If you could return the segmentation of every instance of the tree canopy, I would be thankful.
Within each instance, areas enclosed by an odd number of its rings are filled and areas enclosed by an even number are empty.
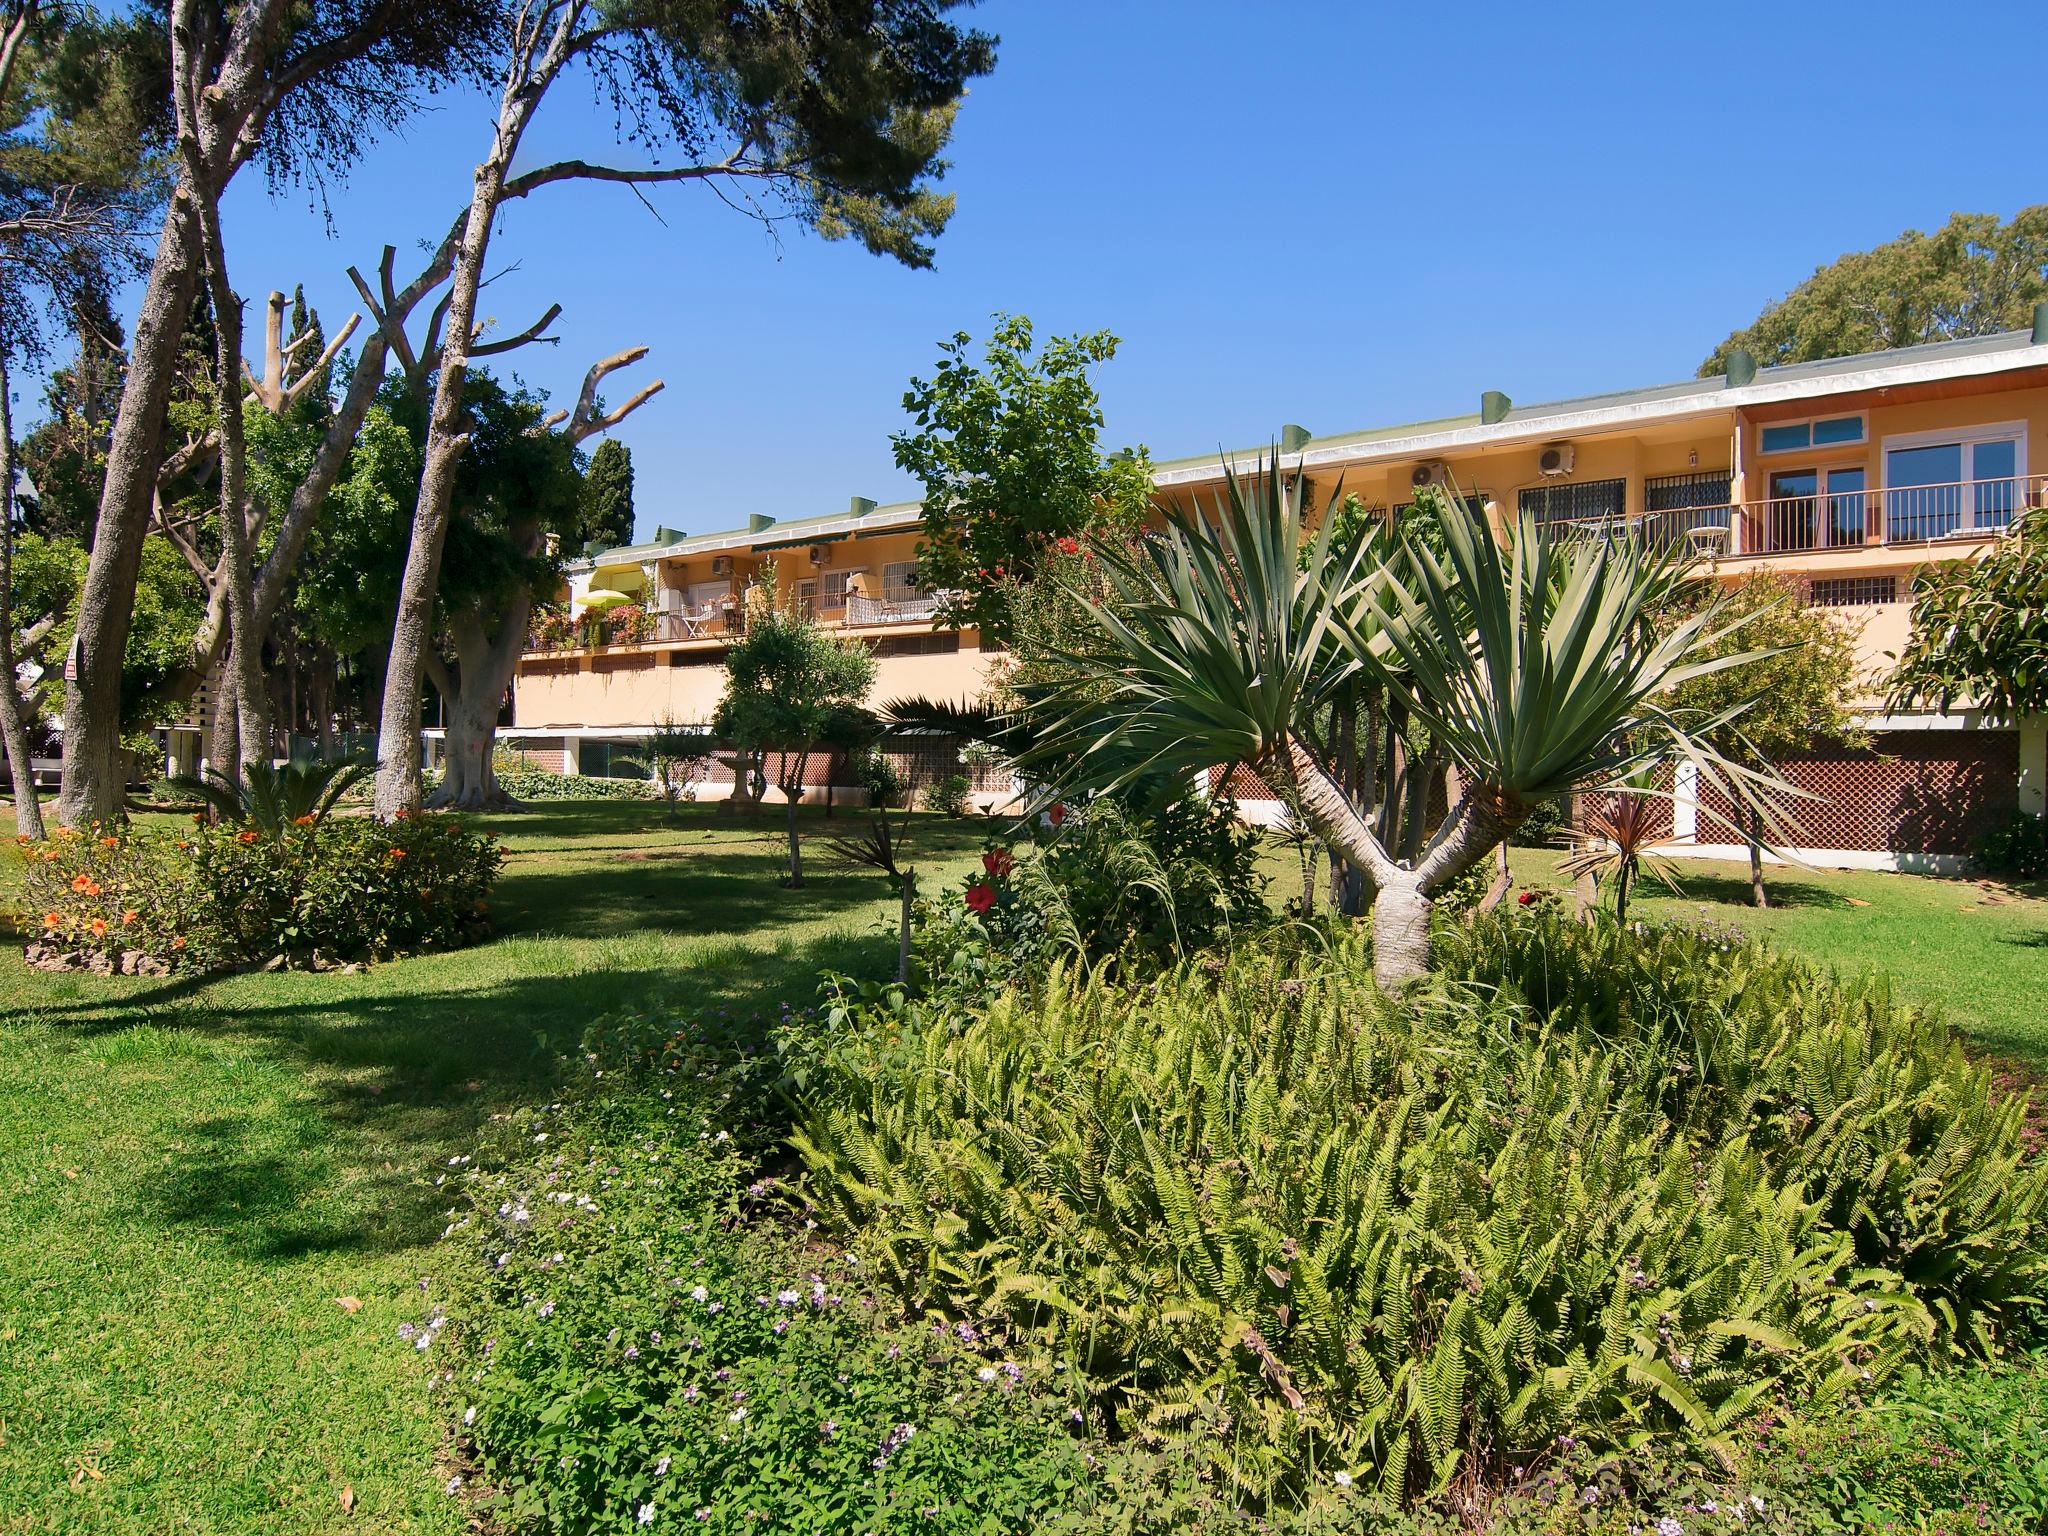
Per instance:
[[[1892,708],[1971,706],[2002,722],[2048,713],[2048,516],[2029,514],[2002,540],[1974,560],[1934,563],[1918,573],[1910,636],[1891,680]]]
[[[978,364],[971,355],[973,339],[964,331],[942,344],[940,360],[930,378],[913,378],[902,402],[915,427],[892,436],[895,463],[923,483],[922,533],[916,581],[926,590],[950,593],[942,618],[958,627],[975,627],[996,641],[1010,638],[1015,584],[1030,580],[1052,554],[1071,553],[1077,540],[1092,529],[1134,527],[1151,499],[1149,462],[1142,448],[1105,456],[1099,443],[1103,419],[1091,370],[1115,356],[1119,340],[1107,331],[1050,339],[1037,351],[1029,317],[1001,315]]]
[[[1739,346],[1763,367],[1842,356],[2026,327],[2035,304],[2048,297],[2048,204],[2027,207],[2002,224],[1995,214],[1957,214],[1931,235],[1914,229],[1870,250],[1845,254],[1766,307],[1754,322],[1732,333],[1699,367],[1702,378],[1725,372],[1729,354]]]

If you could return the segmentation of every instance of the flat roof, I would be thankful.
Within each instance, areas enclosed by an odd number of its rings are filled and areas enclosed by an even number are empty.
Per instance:
[[[1987,375],[2048,364],[2048,345],[2033,343],[2031,331],[2018,330],[1841,357],[1758,368],[1751,383],[1732,388],[1725,374],[1511,407],[1498,422],[1483,423],[1478,412],[1311,437],[1298,451],[1285,456],[1303,467],[1423,457],[1533,438],[1545,439],[1719,413],[1745,407],[1937,380]],[[777,522],[764,528],[705,533],[667,542],[626,546],[564,562],[567,570],[610,568],[657,558],[767,545],[788,546],[898,528],[917,522],[921,502],[905,500],[859,515],[837,513]],[[1252,468],[1276,451],[1272,442],[1248,448],[1186,456],[1154,463],[1154,483],[1168,487],[1216,478],[1226,464],[1235,470]]]

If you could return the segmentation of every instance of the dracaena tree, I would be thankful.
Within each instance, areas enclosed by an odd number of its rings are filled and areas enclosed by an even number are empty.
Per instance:
[[[1281,781],[1317,833],[1362,871],[1371,885],[1375,973],[1383,986],[1400,986],[1428,972],[1433,899],[1547,801],[1621,782],[1658,758],[1690,758],[1706,781],[1748,798],[1765,778],[1713,750],[1706,721],[1684,718],[1666,704],[1670,689],[1697,674],[1744,665],[1752,655],[1706,654],[1724,625],[1713,601],[1673,628],[1653,622],[1688,569],[1677,559],[1630,542],[1549,545],[1526,520],[1503,544],[1463,500],[1446,496],[1434,511],[1438,550],[1420,538],[1364,537],[1338,548],[1328,516],[1311,536],[1286,476],[1230,477],[1210,517],[1175,522],[1128,553],[1104,551],[1105,574],[1119,601],[1096,606],[1093,630],[1065,653],[1069,677],[1040,701],[1041,743],[1028,757],[1062,767],[1062,790],[1112,788],[1160,772],[1184,776],[1237,760]],[[1336,693],[1363,678],[1375,682],[1429,729],[1454,767],[1451,808],[1410,857],[1391,850],[1375,827],[1374,788],[1348,785],[1314,727]]]

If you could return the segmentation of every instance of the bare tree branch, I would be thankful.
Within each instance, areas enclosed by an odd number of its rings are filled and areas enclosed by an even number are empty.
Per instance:
[[[492,342],[479,344],[473,340],[469,350],[470,357],[474,358],[501,354],[535,341],[557,344],[560,338],[546,336],[542,334],[562,312],[562,306],[556,302],[533,325],[515,335]]]

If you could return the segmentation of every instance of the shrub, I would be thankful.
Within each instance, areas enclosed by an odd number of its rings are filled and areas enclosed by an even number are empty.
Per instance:
[[[923,793],[925,809],[956,819],[966,816],[970,805],[971,787],[969,779],[963,774],[955,773],[942,776],[926,787]]]
[[[657,797],[657,786],[647,778],[619,778],[550,773],[543,769],[497,773],[498,786],[515,800],[533,802],[584,799],[649,800]]]
[[[2048,816],[2016,811],[2005,824],[1980,839],[1977,846],[1978,858],[1986,871],[1993,874],[2028,880],[2048,879]]]
[[[893,808],[902,802],[904,785],[900,774],[892,761],[880,751],[871,747],[855,756],[852,765],[856,785],[867,792],[869,805],[879,809]]]
[[[1594,1449],[1661,1435],[1731,1454],[1737,1429],[1777,1392],[1825,1404],[1954,1338],[1989,1346],[2044,1276],[2043,1165],[2022,1162],[2016,1105],[1971,1102],[1985,1082],[1926,1020],[1757,955],[1681,936],[1592,935],[1564,972],[1591,979],[1619,954],[1636,954],[1611,994],[1523,983],[1531,956],[1568,951],[1584,930],[1560,920],[1498,917],[1475,924],[1458,963],[1497,979],[1396,1002],[1378,991],[1358,943],[1288,968],[1251,949],[1136,990],[1056,975],[1036,1001],[1003,996],[959,1030],[926,1027],[869,1073],[823,1084],[796,1140],[819,1208],[912,1303],[982,1326],[995,1319],[1084,1382],[1105,1426],[1203,1446],[1236,1490],[1287,1506],[1336,1473],[1412,1503],[1460,1480],[1498,1483],[1569,1436]],[[1660,1000],[1705,995],[1708,1005],[1675,1015]]]
[[[1021,1529],[1062,1508],[1086,1472],[1079,1449],[1064,1431],[1060,1400],[989,1338],[894,1320],[859,1272],[776,1222],[747,1183],[749,1160],[768,1134],[756,1116],[758,1076],[715,1028],[642,1014],[609,1020],[593,1033],[585,1095],[501,1126],[498,1157],[487,1151],[460,1176],[469,1209],[450,1231],[470,1257],[452,1314],[438,1310],[407,1330],[417,1348],[453,1351],[448,1388],[497,1514],[519,1528],[550,1531],[816,1532],[824,1536],[911,1530],[959,1534]]]
[[[155,829],[64,829],[40,844],[22,842],[24,900],[30,928],[61,950],[111,959],[132,951],[167,966],[232,966],[322,950],[338,955],[445,947],[464,942],[480,923],[503,856],[494,839],[446,816],[418,816],[385,822],[364,816],[288,823],[273,833],[204,820],[182,833]]]

